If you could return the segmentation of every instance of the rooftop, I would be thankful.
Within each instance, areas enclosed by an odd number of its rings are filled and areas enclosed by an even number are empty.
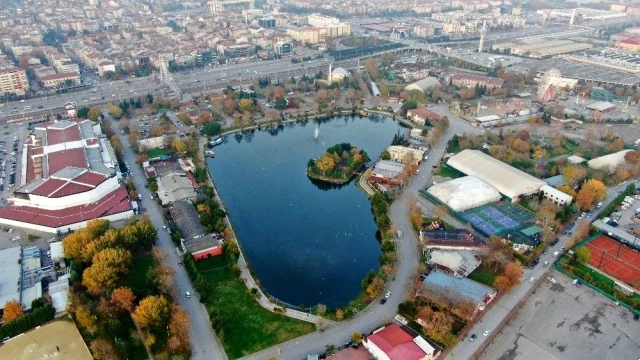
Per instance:
[[[499,192],[490,185],[483,181],[472,176],[465,176],[445,182],[434,185],[426,191],[455,211],[459,212],[500,200],[501,196]]]
[[[466,277],[482,263],[476,252],[467,250],[433,250],[429,252],[429,263],[446,269],[453,272],[459,276]]]
[[[497,291],[487,286],[466,278],[461,278],[439,271],[433,271],[425,277],[421,291],[427,292],[432,291],[434,288],[441,287],[452,291],[447,291],[444,293],[461,298],[464,300],[470,300],[477,304],[483,301],[487,294],[492,295]]]
[[[16,300],[20,300],[20,293],[21,267],[20,263],[21,259],[21,247],[19,246],[0,250],[0,306],[4,307],[5,304],[9,301]]]
[[[419,336],[415,336],[396,324],[392,324],[379,331],[375,332],[367,338],[367,341],[372,343],[385,353],[391,360],[419,360],[428,355],[432,355],[437,351]],[[423,341],[414,340],[419,339]]]

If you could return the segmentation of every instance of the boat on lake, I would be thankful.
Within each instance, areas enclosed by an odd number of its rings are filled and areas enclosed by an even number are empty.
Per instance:
[[[223,140],[221,137],[217,137],[215,138],[210,140],[209,142],[209,146],[216,146],[222,144]]]

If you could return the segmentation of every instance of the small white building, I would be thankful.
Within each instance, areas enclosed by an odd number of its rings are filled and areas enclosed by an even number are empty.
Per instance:
[[[570,204],[573,200],[572,196],[569,195],[563,192],[548,185],[545,185],[540,188],[540,190],[543,194],[544,198],[549,200],[558,206],[562,206]]]

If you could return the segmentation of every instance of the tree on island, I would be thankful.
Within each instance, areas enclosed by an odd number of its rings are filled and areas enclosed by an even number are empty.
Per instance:
[[[341,143],[328,148],[324,154],[316,159],[310,159],[307,164],[307,173],[309,177],[325,181],[336,183],[344,183],[350,180],[354,174],[360,170],[369,159],[368,155],[364,151],[352,146],[350,143]]]

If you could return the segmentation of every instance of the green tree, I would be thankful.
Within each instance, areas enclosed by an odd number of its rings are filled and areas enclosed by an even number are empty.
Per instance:
[[[76,111],[76,116],[83,119],[88,118],[89,108],[85,106],[81,107]]]
[[[581,247],[575,251],[575,259],[580,263],[587,264],[590,262],[591,258],[591,254],[587,248],[585,247]]]
[[[207,122],[202,128],[202,134],[209,136],[213,136],[218,135],[221,131],[222,127],[220,123],[216,122]]]

